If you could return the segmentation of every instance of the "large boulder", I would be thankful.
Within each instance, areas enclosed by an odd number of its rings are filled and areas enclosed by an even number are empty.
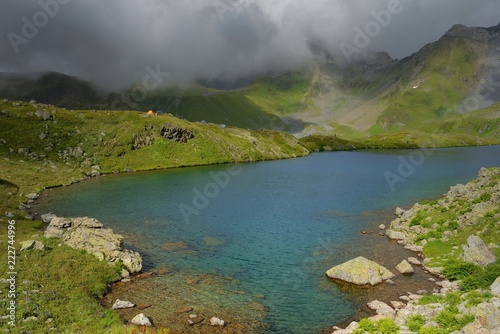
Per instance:
[[[471,262],[479,265],[484,267],[496,261],[496,257],[486,245],[480,237],[471,234],[467,240],[467,245],[463,246],[464,252],[462,256],[462,260],[466,262]]]
[[[140,272],[142,268],[142,258],[138,253],[131,251],[122,249],[123,241],[124,238],[120,235],[115,233],[110,229],[104,227],[102,223],[95,219],[86,217],[74,218],[55,217],[51,221],[45,233],[46,238],[55,237],[59,238],[67,245],[76,249],[83,249],[101,259],[103,258],[107,260],[111,263],[118,261],[122,263],[130,273]]]
[[[495,281],[493,283],[490,288],[491,289],[491,293],[499,297],[500,297],[500,277],[497,277]]]
[[[392,272],[380,265],[363,257],[359,257],[334,267],[326,272],[327,276],[334,279],[358,285],[365,285],[369,284],[372,286],[379,284],[386,280],[394,278],[395,276]]]

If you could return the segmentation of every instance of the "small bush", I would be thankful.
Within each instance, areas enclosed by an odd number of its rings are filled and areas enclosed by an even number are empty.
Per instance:
[[[419,332],[425,323],[425,319],[420,315],[412,315],[408,320],[406,324],[410,331],[415,332]]]
[[[399,332],[399,327],[395,324],[393,320],[389,319],[382,319],[376,322],[374,322],[368,319],[362,319],[359,323],[359,327],[353,334],[365,334],[363,333],[377,334],[381,333],[386,334],[395,334]]]
[[[466,263],[462,261],[456,260],[451,260],[446,262],[444,266],[443,273],[450,281],[454,281],[463,279],[472,275],[482,270],[480,266],[470,263]]]
[[[426,214],[425,212],[421,210],[422,211],[418,211],[414,217],[410,222],[410,226],[413,226],[420,225],[422,221],[426,216]]]
[[[470,308],[476,306],[485,301],[488,301],[494,296],[490,293],[484,293],[476,291],[470,291],[466,298],[467,300],[466,306]]]
[[[459,225],[457,221],[456,220],[452,220],[448,222],[448,226],[447,226],[449,230],[457,230],[459,227]]]
[[[444,301],[444,297],[440,295],[434,294],[430,295],[425,295],[421,297],[418,301],[418,305],[424,305],[431,304],[440,303]]]
[[[486,289],[494,282],[496,278],[500,276],[500,264],[495,263],[488,266],[484,269],[478,266],[479,268],[468,276],[462,279],[460,286],[461,290],[466,291],[470,291],[478,289]]]

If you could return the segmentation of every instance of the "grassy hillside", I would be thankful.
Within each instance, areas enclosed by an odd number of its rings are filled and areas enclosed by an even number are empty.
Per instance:
[[[17,251],[21,241],[33,239],[42,241],[50,250],[18,253],[16,264],[17,276],[17,316],[15,332],[45,333],[55,330],[62,333],[115,333],[134,332],[132,328],[124,329],[117,314],[100,306],[96,299],[106,292],[108,283],[119,278],[118,270],[84,252],[59,245],[57,240],[47,240],[43,238],[43,223],[33,219],[20,209],[20,203],[27,203],[27,194],[39,192],[43,188],[69,184],[97,171],[105,173],[222,163],[288,158],[307,155],[309,151],[292,136],[285,133],[273,131],[252,131],[231,127],[223,128],[215,124],[199,124],[181,120],[171,116],[158,116],[146,117],[144,113],[128,111],[70,111],[46,105],[3,101],[0,105],[0,229],[7,232],[9,221],[15,220],[15,233]],[[0,250],[7,255],[7,233],[1,232]],[[7,261],[0,261],[0,271],[7,272]],[[0,319],[0,328],[11,328],[5,319]],[[6,310],[8,300],[2,298],[0,306]],[[0,290],[5,292],[8,287],[2,282]]]
[[[416,60],[417,64],[411,64],[415,68],[419,68],[418,72],[411,76],[401,73],[402,78],[397,88],[383,100],[388,106],[379,119],[377,126],[371,128],[371,133],[376,133],[382,130],[398,130],[402,128],[410,128],[439,120],[444,120],[448,116],[452,115],[466,96],[472,82],[480,71],[480,64],[478,55],[465,39],[444,38],[439,42],[421,51],[426,56]],[[400,70],[409,70],[405,68]]]
[[[99,165],[102,173],[119,172],[127,170],[148,170],[162,168],[231,162],[241,162],[294,157],[309,154],[293,136],[284,133],[271,131],[253,131],[230,127],[223,128],[219,125],[187,122],[168,115],[147,117],[144,113],[129,111],[70,111],[49,106],[24,103],[0,102],[0,155],[4,158],[0,163],[0,172],[3,179],[20,186],[33,188],[33,184],[50,186],[66,183],[61,181],[71,176],[77,178],[92,171],[92,166]],[[166,139],[161,136],[162,127],[191,132],[195,136],[186,143]],[[47,120],[37,116],[37,111],[46,113]],[[140,144],[141,148],[133,147],[133,141]]]

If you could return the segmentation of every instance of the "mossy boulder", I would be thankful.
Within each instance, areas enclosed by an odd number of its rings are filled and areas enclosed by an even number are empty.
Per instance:
[[[374,286],[383,282],[386,280],[394,278],[394,274],[386,268],[374,262],[363,257],[358,257],[349,261],[334,267],[327,271],[326,275],[331,278],[353,284],[358,285],[368,285]]]

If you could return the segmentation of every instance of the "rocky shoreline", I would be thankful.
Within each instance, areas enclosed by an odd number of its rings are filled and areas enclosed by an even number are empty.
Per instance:
[[[499,239],[495,239],[487,245],[478,234],[486,238],[500,230],[500,168],[488,169],[483,168],[479,171],[478,178],[464,185],[455,185],[438,201],[418,203],[408,210],[397,208],[395,213],[397,217],[386,232],[387,237],[398,242],[404,249],[414,251],[421,259],[409,259],[403,266],[410,268],[414,265],[422,265],[423,269],[436,276],[440,280],[434,280],[436,285],[432,295],[424,295],[424,291],[410,292],[388,303],[375,300],[366,305],[377,314],[361,321],[353,321],[344,329],[333,327],[333,334],[371,333],[370,328],[376,330],[377,326],[394,326],[386,332],[418,333],[423,329],[428,333],[453,333],[457,334],[482,333],[500,333],[500,277],[495,276],[491,285],[487,288],[463,291],[460,280],[450,281],[445,278],[446,262],[453,259],[479,266],[484,268],[497,261],[493,251],[500,248]],[[452,252],[432,258],[432,254],[425,246],[449,248]],[[446,328],[445,319],[450,322]],[[458,240],[464,240],[460,245]]]

